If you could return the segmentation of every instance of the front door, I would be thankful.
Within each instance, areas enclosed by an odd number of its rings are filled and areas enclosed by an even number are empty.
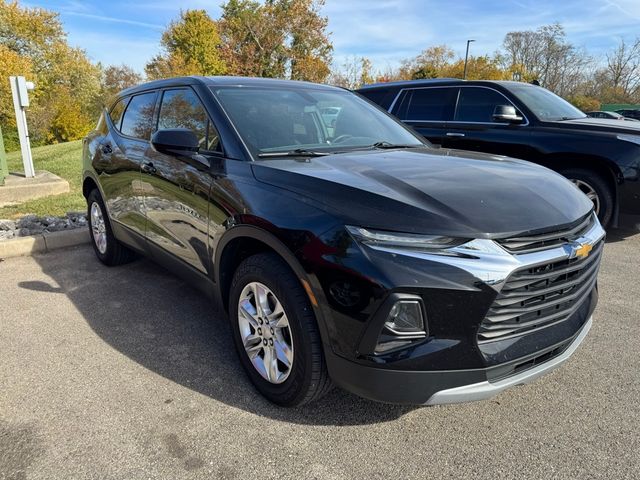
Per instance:
[[[150,147],[142,168],[142,183],[145,190],[144,201],[144,208],[146,216],[146,233],[147,241],[202,273],[209,274],[211,269],[211,262],[208,250],[209,218],[209,197],[212,180],[209,161],[218,154],[220,146],[218,135],[199,98],[190,87],[163,90],[159,108],[157,129],[187,128],[193,131],[200,140],[200,154],[189,158],[164,154]]]
[[[514,106],[502,93],[488,87],[478,86],[463,86],[460,90],[453,120],[446,123],[443,147],[474,151],[527,159],[532,157],[535,152],[530,145],[530,138],[531,132],[525,119],[520,123],[497,122],[493,120],[494,109],[501,105]]]

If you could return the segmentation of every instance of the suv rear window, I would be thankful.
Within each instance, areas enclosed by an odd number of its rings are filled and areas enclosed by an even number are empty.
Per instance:
[[[447,121],[451,119],[455,101],[455,94],[458,88],[447,88],[443,87],[437,88],[428,88],[416,89],[409,92],[411,96],[406,114],[403,120],[424,121]]]
[[[156,98],[156,92],[152,92],[134,96],[129,103],[126,109],[122,122],[121,130],[122,134],[133,137],[148,140],[151,134],[153,126],[153,116]]]

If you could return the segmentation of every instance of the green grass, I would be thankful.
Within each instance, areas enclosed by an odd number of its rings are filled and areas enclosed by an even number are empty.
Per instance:
[[[63,216],[69,211],[83,211],[87,207],[81,191],[82,177],[82,141],[71,142],[34,148],[32,152],[35,170],[45,170],[55,174],[67,180],[70,186],[70,193],[45,197],[25,202],[17,205],[0,208],[0,218],[9,219],[18,218],[28,214],[35,214],[41,216],[51,215],[56,216]],[[8,168],[10,172],[23,172],[21,155],[18,151],[9,153],[7,157]]]

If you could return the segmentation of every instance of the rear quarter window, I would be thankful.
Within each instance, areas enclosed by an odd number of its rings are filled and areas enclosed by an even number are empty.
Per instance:
[[[133,96],[126,109],[122,120],[121,133],[128,136],[146,140],[150,139],[151,133],[153,129],[153,117],[157,93],[152,92]]]
[[[125,97],[125,98],[118,100],[111,109],[109,113],[110,118],[114,126],[119,130],[120,128],[122,117],[126,106],[130,98],[131,97]]]
[[[373,102],[387,110],[388,110],[394,97],[394,91],[389,89],[384,88],[382,89],[371,89],[361,90],[357,92],[369,100]]]

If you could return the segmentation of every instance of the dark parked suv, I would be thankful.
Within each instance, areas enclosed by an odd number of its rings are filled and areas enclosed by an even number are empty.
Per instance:
[[[593,202],[602,224],[617,226],[618,213],[640,214],[640,123],[590,118],[567,102],[544,88],[525,83],[500,81],[467,81],[452,79],[437,79],[379,84],[363,87],[358,92],[394,114],[430,141],[445,148],[468,150],[504,155],[539,163],[560,173],[574,182]]]
[[[640,109],[620,109],[615,112],[627,118],[636,119],[636,120],[640,120]]]
[[[275,403],[291,407],[320,397],[333,382],[362,396],[388,402],[439,404],[484,399],[513,385],[526,383],[558,366],[574,352],[589,330],[598,295],[596,280],[605,237],[590,201],[561,176],[538,165],[502,157],[433,149],[400,122],[351,92],[327,86],[287,81],[225,77],[221,78],[180,78],[153,82],[123,91],[84,141],[84,194],[87,199],[95,255],[107,266],[129,261],[136,252],[147,255],[218,299],[227,310],[240,361],[257,389]]]

